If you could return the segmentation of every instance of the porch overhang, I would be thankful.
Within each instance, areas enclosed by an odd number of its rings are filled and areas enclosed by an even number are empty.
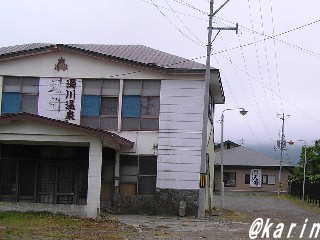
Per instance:
[[[71,123],[66,122],[37,115],[23,112],[24,113],[7,114],[0,116],[0,125],[7,125],[16,124],[21,122],[23,128],[23,123],[28,122],[35,124],[47,125],[53,127],[82,134],[83,141],[85,142],[85,136],[91,137],[99,139],[103,143],[116,150],[125,149],[131,149],[135,143],[114,133],[105,130],[92,128]],[[11,138],[5,138],[4,135],[13,135],[17,136],[19,132],[6,132],[0,131],[0,140],[11,140]],[[55,142],[56,139],[62,139],[63,135],[59,136],[59,133],[55,134],[51,134],[47,141],[51,142]],[[29,132],[24,132],[26,139],[28,135],[35,135],[35,133]],[[20,135],[20,139],[15,140],[23,140]],[[14,136],[12,136],[12,140],[14,140]],[[42,141],[46,141],[44,137]]]

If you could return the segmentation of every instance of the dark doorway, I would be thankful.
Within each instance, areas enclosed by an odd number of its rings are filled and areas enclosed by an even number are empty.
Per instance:
[[[1,146],[0,171],[0,200],[9,201],[27,201],[44,203],[71,204],[86,204],[87,192],[88,164],[88,147],[43,146],[3,144]]]

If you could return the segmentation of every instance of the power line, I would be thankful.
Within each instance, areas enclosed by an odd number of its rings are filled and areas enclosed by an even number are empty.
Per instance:
[[[163,17],[167,19],[167,20],[181,35],[195,44],[197,45],[200,44],[186,34],[183,30],[172,21],[171,20],[161,9],[154,1],[155,0],[151,0],[152,5],[158,10]]]
[[[274,51],[275,66],[276,74],[276,78],[279,95],[280,97],[281,95],[281,87],[280,78],[279,67],[278,58],[277,47],[275,39],[273,39]],[[270,7],[270,11],[272,24],[272,33],[274,36],[275,32],[275,24],[273,11],[273,7],[272,0],[269,0]],[[282,97],[279,98],[281,106],[281,110],[283,113],[284,109],[284,105]]]
[[[228,49],[223,49],[216,52],[214,52],[210,55],[217,55],[226,52],[235,50],[240,48],[243,47],[251,46],[258,43],[262,41],[264,41],[264,39],[262,39],[257,41],[251,42],[233,47]],[[202,59],[206,57],[206,55],[201,55],[203,56],[200,56],[188,59],[184,59],[180,61],[169,64],[163,66],[161,67],[167,68],[165,67],[170,67],[175,65],[198,60]],[[299,26],[281,33],[274,35],[275,36],[279,36],[284,35],[288,33],[292,32],[298,29],[298,30],[303,28],[320,22],[320,19],[319,18],[318,20]],[[114,74],[107,76],[111,78],[117,77],[120,77],[128,75],[136,74],[137,73],[142,72],[142,70],[137,70],[135,71],[117,74]],[[265,38],[267,40],[271,39],[274,37],[272,36]]]
[[[300,107],[294,100],[292,101],[288,101],[288,105],[291,106],[294,111],[300,111],[305,114],[308,118],[313,120],[317,123],[318,123],[319,125],[320,121],[319,119],[317,119],[302,107]],[[259,83],[262,88],[264,88],[271,93],[276,95],[276,96],[280,97],[279,93],[274,90],[275,89],[269,88],[271,87],[260,82],[256,82]],[[237,69],[243,72],[245,72],[245,70],[244,70],[238,66],[233,62],[233,66],[236,67],[237,67]],[[252,75],[248,72],[248,76],[252,79],[256,79],[258,78]],[[292,107],[294,106],[295,108]]]
[[[267,37],[266,41],[269,38],[273,38],[273,39],[291,47],[301,51],[308,55],[316,57],[320,57],[320,53],[314,51],[300,46],[294,43],[289,42],[285,40],[276,38],[277,37],[280,35],[275,35],[273,32],[273,35],[269,35],[264,33],[262,33],[251,28],[249,28],[242,24],[239,24],[239,27],[241,27],[246,30],[253,33],[261,35]],[[181,0],[171,0],[183,5],[192,9],[203,15],[207,15],[208,13],[192,5],[193,4],[186,3]],[[219,19],[228,23],[235,24],[235,22],[234,22],[218,16],[214,17],[217,19]]]
[[[277,41],[276,37],[282,36],[292,32],[297,31],[315,24],[318,24],[320,21],[320,19],[316,19],[318,20],[315,20],[306,24],[301,25],[297,27],[295,27],[284,32],[279,33],[259,40],[247,43],[240,46],[236,46],[228,49],[221,50],[217,52],[213,53],[214,54],[218,54],[223,52],[230,51],[237,49],[241,47],[246,47],[257,44],[258,43],[263,42],[266,40],[272,39],[276,39]],[[318,57],[320,57],[320,53],[316,53]]]
[[[173,8],[169,3],[168,0],[165,0],[165,1],[169,8],[174,14],[175,16],[181,24],[186,30],[198,43],[200,43],[201,46],[204,46],[205,44],[204,45],[200,39],[199,39],[197,35],[193,33],[193,32],[184,22],[175,12]]]
[[[223,78],[229,91],[229,94],[234,103],[233,105],[237,106],[241,106],[240,102],[236,95],[234,93],[230,83],[229,78],[227,75],[226,71],[222,70],[221,73],[223,76]],[[247,122],[249,123],[246,125],[251,133],[252,136],[259,141],[260,145],[262,143],[260,138],[258,136],[253,130],[251,126],[251,122]],[[223,66],[220,63],[220,62],[217,57],[218,56],[213,55],[214,58],[217,63],[218,66]],[[259,126],[258,123],[257,126]]]
[[[263,44],[264,53],[266,62],[266,68],[268,77],[266,78],[268,82],[268,78],[270,82],[272,82],[271,80],[272,76],[270,68],[270,64],[268,54],[268,50],[267,48],[266,41],[264,41]],[[259,3],[259,7],[260,23],[261,29],[263,34],[265,34],[264,19],[262,7],[261,0],[259,0],[258,3]]]
[[[257,97],[255,93],[254,87],[253,86],[253,82],[251,80],[249,73],[247,62],[245,58],[244,52],[242,48],[240,48],[240,51],[243,64],[245,69],[245,74],[247,78],[249,85],[248,83],[250,90],[251,88],[252,95],[254,100],[253,101],[255,104],[257,108],[257,113],[259,116],[263,125],[264,129],[267,129],[267,126],[263,118],[262,111],[259,102],[257,101]],[[240,40],[240,36],[238,36],[239,43],[241,44]]]
[[[190,14],[176,10],[177,9],[170,9],[164,6],[157,4],[159,7],[159,8],[173,12],[177,14],[179,14],[183,16],[191,17],[195,19],[207,22],[207,19],[205,18],[200,17],[192,14]],[[142,1],[148,4],[153,5],[152,0],[148,1],[149,0],[139,0]]]

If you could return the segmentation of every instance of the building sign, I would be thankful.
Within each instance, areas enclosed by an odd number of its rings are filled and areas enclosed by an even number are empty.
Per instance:
[[[250,186],[253,187],[261,187],[261,169],[253,169],[251,170],[250,179]]]
[[[40,78],[39,87],[39,92],[38,111],[39,115],[71,123],[80,124],[81,101],[82,85],[82,79],[51,78]]]

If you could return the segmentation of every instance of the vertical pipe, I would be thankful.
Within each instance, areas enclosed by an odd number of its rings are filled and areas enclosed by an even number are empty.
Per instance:
[[[118,132],[120,132],[122,127],[122,108],[123,92],[124,80],[120,79],[120,84],[118,100]]]
[[[220,192],[221,190],[221,207],[223,210],[224,206],[224,163],[223,159],[224,147],[223,137],[224,139],[224,113],[222,113],[221,118],[221,144],[220,148],[221,166],[221,174],[220,172],[221,187]]]

